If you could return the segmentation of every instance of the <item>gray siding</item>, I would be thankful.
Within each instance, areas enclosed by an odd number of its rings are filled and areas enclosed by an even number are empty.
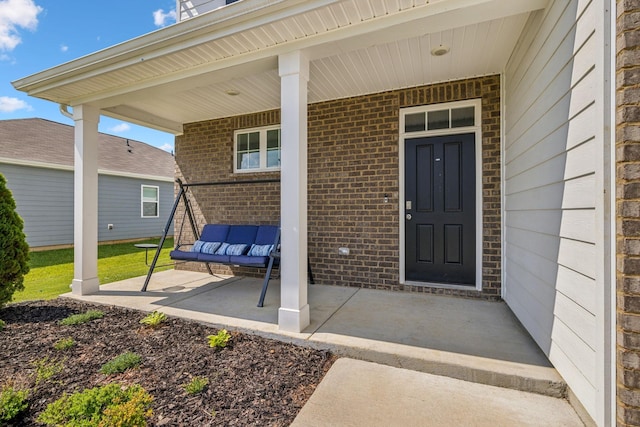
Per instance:
[[[532,16],[510,60],[505,73],[505,130],[504,153],[505,201],[505,300],[546,354],[592,417],[602,423],[603,417],[603,338],[599,327],[604,321],[598,304],[602,305],[604,260],[606,255],[602,240],[604,223],[603,202],[596,196],[601,193],[604,144],[602,134],[604,101],[603,68],[598,58],[604,58],[602,26],[604,6],[601,1],[556,0],[547,9]]]
[[[105,175],[100,175],[99,180],[99,191],[98,195],[99,205],[98,223],[99,241],[133,239],[131,238],[161,236],[173,203],[173,183]],[[159,218],[141,218],[141,189],[142,185],[158,186],[160,191]],[[108,231],[108,224],[113,224],[113,229]]]
[[[73,244],[73,172],[62,170],[5,164],[0,164],[0,172],[4,175],[16,201],[17,210],[25,222],[25,231],[28,243],[32,247]],[[161,236],[174,200],[173,182],[166,182],[105,175],[100,175],[98,185],[99,189],[98,240],[103,241],[120,240]],[[141,188],[142,184],[158,186],[160,190],[159,218],[141,218]],[[108,230],[107,224],[114,224],[113,230]]]
[[[73,172],[71,171],[20,166],[5,164],[0,164],[0,171],[6,178],[8,187],[12,192],[16,203],[17,211],[25,222],[24,229],[28,244],[33,247],[53,245],[73,244]]]

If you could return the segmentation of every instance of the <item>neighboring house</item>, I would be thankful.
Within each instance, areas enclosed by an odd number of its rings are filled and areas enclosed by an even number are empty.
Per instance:
[[[504,300],[570,386],[573,398],[599,426],[640,424],[640,180],[638,78],[640,67],[637,1],[590,0],[242,0],[214,10],[214,2],[178,2],[182,22],[15,82],[13,86],[31,95],[73,107],[77,147],[92,147],[99,115],[113,116],[176,134],[177,176],[188,182],[280,179],[280,184],[267,182],[194,189],[194,204],[201,222],[282,223],[282,253],[280,329],[299,332],[309,324],[306,269],[308,259],[318,283]],[[89,263],[75,270],[74,293],[97,292],[97,280],[86,273],[94,267]],[[87,216],[97,215],[86,200],[94,189],[86,187],[78,209]],[[92,229],[76,231],[85,246],[93,247]],[[76,173],[91,173],[91,163],[84,163]]]
[[[18,212],[24,220],[24,228],[30,248],[71,245],[74,241],[74,127],[43,119],[33,119],[0,120],[0,172],[4,175],[16,201]],[[173,189],[174,159],[171,154],[144,143],[101,133],[98,138],[98,240],[102,242],[161,236],[173,203]]]

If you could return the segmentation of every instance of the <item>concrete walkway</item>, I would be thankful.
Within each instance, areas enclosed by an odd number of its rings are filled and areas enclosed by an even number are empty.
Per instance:
[[[461,405],[477,416],[478,411],[489,414],[489,409],[475,407],[485,401],[481,396],[506,396],[504,402],[522,397],[523,401],[540,402],[539,410],[549,414],[560,423],[560,406],[579,423],[578,418],[565,400],[540,396],[564,396],[565,384],[504,303],[437,296],[318,285],[309,287],[309,302],[311,309],[311,325],[300,334],[278,331],[277,318],[280,298],[278,281],[271,281],[263,309],[256,306],[261,286],[261,279],[213,276],[195,272],[170,270],[154,274],[146,293],[140,293],[144,276],[101,286],[101,291],[95,295],[79,297],[68,294],[64,296],[88,301],[149,311],[158,310],[170,315],[205,322],[213,325],[331,350],[340,355],[375,363],[367,363],[346,359],[335,365],[300,415],[297,425],[331,425],[342,426],[371,425],[490,425],[446,419],[447,413],[458,418]],[[360,423],[367,417],[354,415],[355,419],[332,418],[336,422],[315,424],[313,420],[322,418],[309,411],[324,407],[329,414],[334,412],[336,397],[341,396],[340,403],[350,402],[364,411],[380,411],[380,420],[386,420],[385,413],[397,411],[401,420],[410,405],[416,412],[412,423]],[[494,418],[492,425],[582,425],[565,423],[522,424],[513,412],[497,404],[490,406],[507,418]],[[447,401],[451,406],[441,404],[443,421],[421,423],[423,408],[429,408],[428,402]],[[395,391],[388,393],[376,389],[390,389],[397,382]],[[367,390],[375,395],[361,401]],[[520,409],[516,413],[535,420]],[[445,390],[465,390],[464,399],[460,391]],[[528,392],[519,395],[514,390]],[[347,406],[352,413],[357,408]],[[346,376],[344,369],[353,371]]]

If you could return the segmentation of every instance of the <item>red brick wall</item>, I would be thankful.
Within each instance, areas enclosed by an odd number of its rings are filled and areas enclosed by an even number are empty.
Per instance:
[[[316,282],[321,284],[448,294],[497,299],[500,294],[500,247],[501,243],[500,192],[500,76],[479,78],[311,104],[308,108],[308,220],[309,254]],[[482,98],[483,164],[483,292],[438,289],[399,285],[399,215],[398,208],[399,176],[399,110],[404,107],[471,99]],[[187,182],[279,178],[279,173],[233,175],[233,130],[279,123],[279,111],[271,111],[252,115],[214,120],[186,125],[184,135],[176,139],[176,159],[179,169]],[[279,184],[264,184],[250,189],[245,186],[205,187],[196,192],[197,206],[201,210],[200,219],[209,222],[241,223],[246,222],[264,223],[277,222],[279,217]],[[350,247],[350,256],[338,256],[338,247]],[[389,203],[384,202],[384,194],[389,195]]]
[[[618,408],[617,413],[618,424],[623,426],[640,425],[640,165],[640,33],[638,29],[640,21],[640,0],[618,0],[617,5],[617,65],[616,70],[617,92],[616,100],[617,108],[616,114],[617,210],[617,389]]]

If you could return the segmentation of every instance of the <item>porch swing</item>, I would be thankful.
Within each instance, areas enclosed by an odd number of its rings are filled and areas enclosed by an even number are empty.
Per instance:
[[[184,204],[185,210],[174,249],[169,255],[172,260],[180,262],[204,262],[209,274],[213,274],[209,263],[237,266],[259,268],[267,268],[259,300],[257,307],[262,307],[273,268],[280,266],[280,225],[247,225],[205,224],[200,234],[196,223],[189,198],[187,194],[191,187],[210,186],[223,186],[269,183],[281,182],[277,179],[252,180],[197,183],[187,184],[176,178],[179,189],[161,238],[141,291],[145,292],[157,263],[160,254],[180,202]],[[188,219],[194,239],[192,243],[183,244],[181,240],[185,219]],[[309,264],[308,271],[310,283],[314,283],[313,276]],[[190,246],[190,250],[182,250],[186,246]]]

